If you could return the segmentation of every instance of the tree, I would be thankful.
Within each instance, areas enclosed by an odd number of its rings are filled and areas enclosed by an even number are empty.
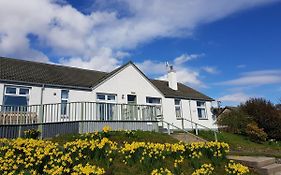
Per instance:
[[[217,124],[223,128],[223,130],[237,134],[245,134],[246,128],[249,123],[253,121],[249,115],[243,111],[238,108],[235,110],[233,110],[227,113],[221,114],[221,115],[217,120]]]
[[[269,101],[265,99],[261,98],[253,98],[245,102],[245,104],[240,105],[240,109],[248,115],[257,123],[259,128],[263,128],[266,133],[267,133],[269,138],[271,138],[281,140],[281,118],[280,111],[277,110],[276,106]]]

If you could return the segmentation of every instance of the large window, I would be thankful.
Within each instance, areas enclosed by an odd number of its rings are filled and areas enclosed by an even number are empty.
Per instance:
[[[207,119],[206,110],[206,105],[204,101],[197,101],[197,106],[198,118],[201,119]]]
[[[176,118],[182,118],[181,109],[181,100],[180,99],[176,99],[174,100],[175,104]]]
[[[29,88],[25,87],[9,86],[5,86],[5,89],[3,101],[3,105],[5,106],[5,110],[9,110],[13,111],[18,110],[26,110],[26,107],[23,106],[27,106],[29,102],[28,103],[29,97]]]
[[[100,119],[101,120],[113,120],[115,114],[116,115],[117,113],[117,107],[115,103],[116,103],[116,96],[115,94],[97,93],[97,115]]]
[[[68,90],[61,90],[61,114],[63,118],[67,118],[67,108],[68,104],[69,92]]]

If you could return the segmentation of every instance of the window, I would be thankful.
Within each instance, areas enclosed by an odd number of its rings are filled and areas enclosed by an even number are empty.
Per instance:
[[[107,95],[107,100],[111,101],[115,101],[115,95]]]
[[[97,94],[97,101],[110,102],[115,102],[116,100],[116,95],[114,94],[98,93]]]
[[[201,119],[207,119],[206,110],[205,106],[205,102],[201,101],[197,101],[197,106],[198,118]]]
[[[29,93],[29,88],[22,87],[10,86],[5,86],[5,91],[3,100],[3,104],[6,106],[14,106],[12,107],[19,106],[26,106],[28,105]]]
[[[161,98],[147,97],[146,98],[146,103],[149,104],[161,104]]]
[[[118,113],[117,112],[116,104],[113,103],[116,103],[116,96],[115,94],[111,94],[99,93],[97,95],[97,116],[101,117],[100,118],[100,120],[113,120],[114,116]]]
[[[15,87],[8,87],[10,86],[6,87],[6,92],[5,90],[6,94],[16,94],[17,90],[17,88]]]
[[[68,103],[67,105],[69,96],[69,91],[67,90],[61,90],[61,113],[62,117],[65,117],[63,118],[67,117],[67,109]]]
[[[29,89],[25,88],[20,88],[19,91],[19,95],[28,95],[29,93]]]
[[[176,118],[181,118],[182,117],[181,112],[181,100],[179,99],[175,99],[174,103],[175,101],[175,104]]]
[[[105,100],[105,94],[97,94],[97,99],[100,100]]]

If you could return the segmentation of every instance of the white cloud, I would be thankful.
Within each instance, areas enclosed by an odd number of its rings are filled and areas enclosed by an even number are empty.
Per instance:
[[[242,76],[236,79],[226,81],[218,83],[216,83],[220,85],[243,86],[257,86],[261,85],[272,84],[281,83],[281,70],[262,70],[260,71],[255,71],[243,73]]]
[[[225,95],[217,99],[219,100],[217,101],[228,102],[241,103],[246,101],[251,97],[247,95],[246,94],[241,92],[242,93],[236,93]]]
[[[192,54],[190,55],[186,54],[182,54],[182,55],[174,59],[174,64],[178,65],[186,63],[186,62],[191,60],[196,59],[199,57],[205,55],[203,54]]]
[[[247,66],[245,64],[242,64],[235,66],[240,69],[245,68]]]
[[[97,68],[100,70],[108,70],[117,66],[127,54],[123,55],[119,53],[127,53],[127,49],[133,49],[139,45],[150,41],[157,38],[170,37],[185,37],[191,35],[195,27],[201,24],[218,20],[236,12],[246,9],[273,2],[274,1],[262,0],[249,1],[241,0],[232,1],[218,0],[214,0],[210,4],[208,0],[189,1],[185,0],[164,1],[154,0],[148,2],[144,0],[135,1],[127,0],[116,0],[116,4],[121,3],[125,4],[127,8],[122,8],[122,10],[128,9],[128,15],[120,17],[118,9],[114,10],[107,10],[107,1],[100,1],[104,7],[102,10],[94,11],[86,15],[82,13],[66,3],[56,3],[58,0],[2,0],[0,3],[0,54],[3,56],[12,56],[16,57],[46,60],[47,62],[47,57],[40,48],[47,48],[52,51],[52,55],[60,56],[64,58],[61,63],[76,66],[91,68]],[[35,48],[30,42],[29,33],[37,37],[36,44],[40,46]],[[190,59],[186,57],[178,61],[185,61]]]
[[[217,74],[218,72],[218,70],[214,67],[209,66],[206,66],[202,67],[202,70],[208,73],[213,74]]]
[[[194,86],[206,87],[206,85],[200,80],[200,76],[199,71],[194,70],[184,65],[184,63],[185,63],[191,60],[199,57],[203,55],[203,54],[183,54],[171,60],[167,60],[174,68],[176,70],[177,80],[182,83]],[[164,62],[158,62],[151,60],[146,60],[140,63],[137,63],[137,66],[144,72],[149,75],[158,79],[165,80],[167,80],[167,72],[166,63]]]

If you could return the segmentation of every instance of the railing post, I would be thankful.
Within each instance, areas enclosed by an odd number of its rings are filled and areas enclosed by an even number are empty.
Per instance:
[[[184,119],[182,117],[182,129],[184,129]]]
[[[170,128],[170,124],[168,122],[167,127],[168,131],[168,135],[172,134],[171,133]]]
[[[43,115],[44,115],[43,111],[44,107],[43,109],[43,104],[41,103],[39,111],[39,119],[40,117],[38,129],[40,132],[41,133],[40,136],[41,140],[43,137]]]
[[[216,130],[215,132],[214,130],[215,141],[217,142],[218,141],[217,136]]]
[[[18,137],[21,137],[21,133],[22,127],[21,129],[21,125],[20,123],[19,128]]]
[[[195,134],[198,135],[198,126],[196,122],[195,127]]]
[[[81,102],[81,121],[83,121],[84,113],[84,102]]]

